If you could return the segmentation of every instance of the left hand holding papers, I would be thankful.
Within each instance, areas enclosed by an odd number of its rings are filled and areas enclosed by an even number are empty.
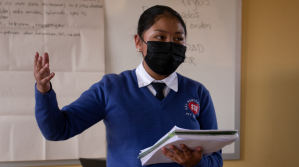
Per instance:
[[[170,145],[169,148],[173,151],[171,151],[166,148],[162,148],[162,152],[165,156],[169,158],[175,162],[186,167],[192,167],[198,164],[200,161],[203,155],[201,147],[197,147],[195,151],[190,150],[186,145],[182,144],[180,146],[182,149],[182,151],[177,148],[173,145]]]

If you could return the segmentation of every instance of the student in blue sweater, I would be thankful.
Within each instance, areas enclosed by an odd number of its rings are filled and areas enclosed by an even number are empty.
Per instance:
[[[36,101],[35,114],[39,128],[46,139],[55,141],[68,139],[82,132],[103,119],[106,127],[107,145],[107,167],[136,167],[141,166],[141,162],[137,158],[141,150],[152,145],[175,125],[182,128],[191,129],[217,129],[216,117],[212,101],[208,90],[201,84],[175,72],[178,66],[184,61],[186,49],[185,45],[187,33],[185,23],[177,12],[167,6],[153,6],[145,11],[139,18],[137,33],[134,37],[137,52],[141,52],[144,58],[140,65],[134,70],[125,71],[119,74],[107,74],[99,82],[94,84],[75,101],[69,105],[59,109],[57,104],[56,95],[50,83],[55,74],[50,72],[49,65],[49,57],[46,52],[41,58],[36,52],[34,66],[34,75],[36,80],[35,95]],[[185,145],[181,145],[181,150],[173,146],[161,150],[165,156],[171,159],[176,163],[153,164],[148,166],[155,167],[216,167],[223,165],[221,151],[215,152],[207,157],[203,155],[200,146],[195,150],[191,150]]]

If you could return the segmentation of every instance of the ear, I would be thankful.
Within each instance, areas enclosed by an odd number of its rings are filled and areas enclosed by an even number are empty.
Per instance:
[[[135,45],[136,49],[140,49],[141,50],[142,43],[140,38],[138,34],[136,34],[134,35]]]

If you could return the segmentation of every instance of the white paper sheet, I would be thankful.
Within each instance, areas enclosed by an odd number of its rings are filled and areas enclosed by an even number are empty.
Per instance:
[[[169,144],[162,146],[158,147],[158,149],[149,154],[143,158],[141,160],[143,166],[146,165],[161,163],[174,163],[174,161],[163,155],[162,151],[162,147],[169,148],[170,145],[173,145],[177,147],[178,148],[180,148],[180,144],[184,144],[188,146],[190,149],[194,150],[199,146],[203,148],[203,154],[207,156],[211,154],[212,151],[219,150],[225,146],[234,142],[233,140],[221,141],[203,140],[193,141],[195,140],[190,140],[176,139],[174,138],[169,140]],[[210,154],[205,154],[205,152],[209,152]]]
[[[35,80],[33,74],[33,65],[35,52],[43,53],[48,51],[50,58],[50,69],[57,74],[52,81],[53,88],[57,94],[58,102],[60,108],[77,99],[83,91],[87,90],[91,85],[99,81],[105,73],[104,44],[104,31],[103,0],[27,0],[0,0],[0,117],[0,162],[9,161],[75,159],[80,157],[97,158],[106,156],[106,152],[105,131],[103,123],[98,123],[78,136],[66,141],[60,142],[55,142],[45,141],[37,125],[34,114],[34,86]]]
[[[214,152],[218,151],[223,148],[223,147],[232,143],[238,139],[238,135],[237,133],[233,135],[204,135],[180,134],[176,134],[172,137],[156,148],[145,156],[140,159],[142,164],[142,166],[160,163],[170,163],[175,162],[163,155],[162,150],[161,152],[162,147],[167,148],[171,145],[173,145],[180,149],[180,144],[184,144],[189,148],[194,151],[198,146],[202,147],[202,151],[204,155],[208,156]],[[171,133],[176,132],[188,132],[219,131],[217,130],[192,130],[180,128],[176,126],[175,126],[166,134],[152,146],[153,147],[170,135]],[[141,150],[140,154],[144,153],[145,152],[151,148],[151,147],[145,149]],[[226,130],[229,131],[235,131],[233,130]]]

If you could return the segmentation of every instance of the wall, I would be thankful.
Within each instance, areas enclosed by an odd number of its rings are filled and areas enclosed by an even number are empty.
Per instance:
[[[241,99],[241,160],[235,161],[225,161],[224,166],[235,167],[262,167],[299,166],[298,158],[299,140],[299,125],[298,121],[299,115],[299,47],[299,23],[298,19],[299,15],[299,1],[295,0],[286,0],[282,1],[276,0],[243,0],[242,35],[242,48]]]
[[[299,39],[299,1],[295,0],[243,0],[242,33],[242,45],[241,108],[241,159],[234,161],[224,161],[224,166],[235,167],[262,167],[299,166],[298,157],[299,144],[297,143],[299,140]],[[76,165],[71,167],[80,167],[80,165]]]

